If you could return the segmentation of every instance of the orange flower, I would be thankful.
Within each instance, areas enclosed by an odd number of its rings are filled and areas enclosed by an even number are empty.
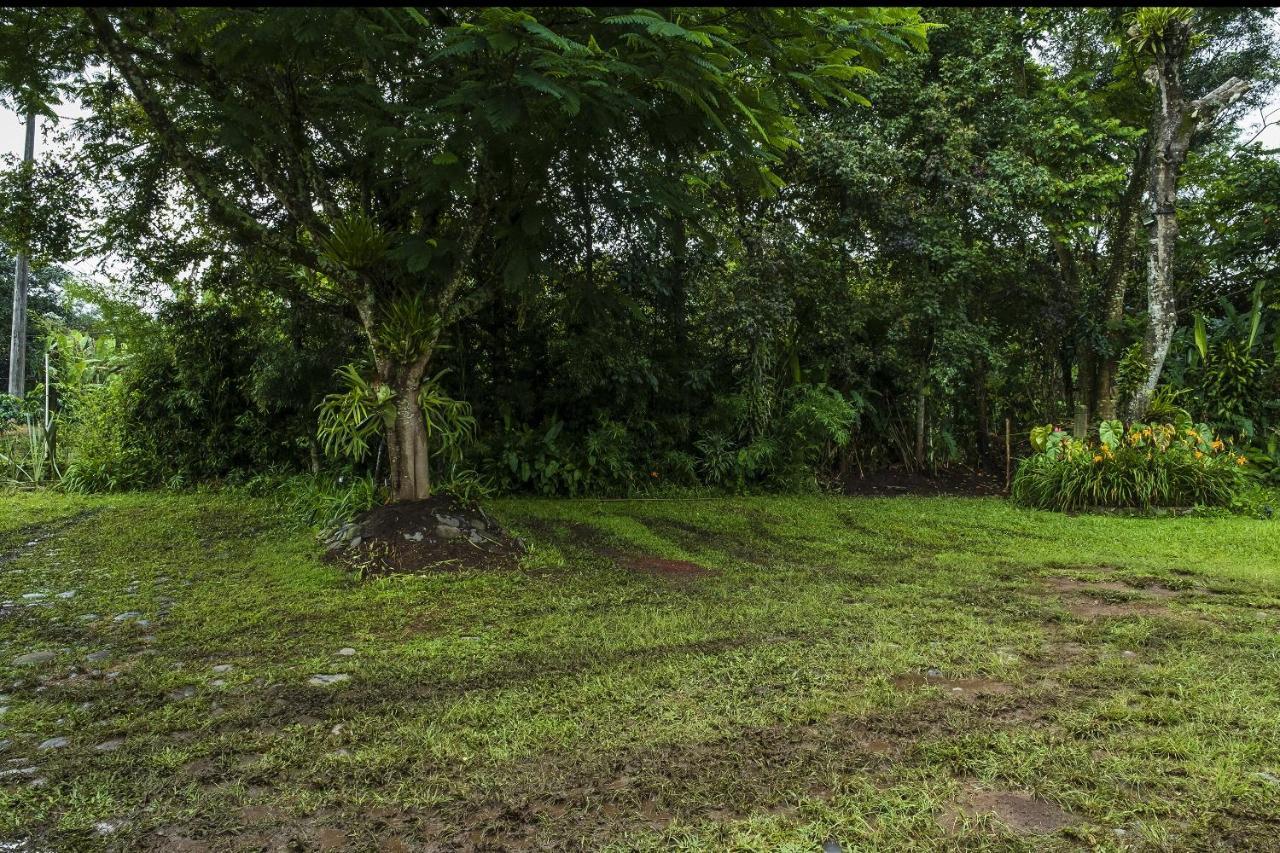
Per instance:
[[[651,478],[656,478],[660,475],[655,471],[651,471],[650,474]]]
[[[1236,457],[1236,463],[1240,466],[1244,466],[1247,462],[1246,456],[1241,455]]]
[[[1219,439],[1215,439],[1211,445],[1215,451],[1221,451],[1224,447],[1223,442]]]
[[[1101,455],[1094,455],[1093,458],[1094,463],[1098,463],[1102,462],[1103,458]]]
[[[1194,455],[1196,459],[1200,459],[1205,455],[1201,452],[1198,449],[1194,451]]]

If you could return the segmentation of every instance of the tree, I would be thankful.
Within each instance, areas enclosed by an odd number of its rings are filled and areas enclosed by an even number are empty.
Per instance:
[[[20,246],[15,265],[11,322],[11,334],[9,356],[8,394],[21,398],[25,392],[27,338],[27,317],[30,270],[29,255],[26,246]],[[34,112],[27,112],[25,124],[26,128],[23,161],[24,171],[29,171],[33,160],[36,119]]]
[[[427,438],[417,394],[443,334],[502,290],[519,288],[538,265],[543,238],[551,230],[557,166],[591,165],[590,181],[623,186],[639,200],[688,197],[688,169],[699,161],[739,163],[753,170],[760,192],[779,183],[769,166],[796,143],[794,115],[808,106],[862,101],[847,85],[877,59],[923,43],[925,29],[913,10],[683,9],[660,12],[617,9],[141,9],[110,11],[95,8],[55,21],[65,32],[34,44],[79,44],[83,61],[64,85],[94,110],[82,131],[84,166],[112,189],[117,209],[106,214],[102,237],[108,244],[144,247],[164,240],[153,224],[166,219],[251,255],[269,255],[299,271],[280,279],[285,297],[305,296],[356,312],[369,343],[378,382],[396,395],[396,415],[388,444],[394,497],[403,501],[430,495]],[[630,153],[667,151],[674,160],[665,170],[622,169],[611,151],[621,145]],[[4,39],[7,68],[38,66],[41,58],[21,53],[19,40]],[[559,156],[569,140],[579,151],[566,165]]]
[[[1129,34],[1152,61],[1145,78],[1157,88],[1150,128],[1150,154],[1147,194],[1148,267],[1147,286],[1149,320],[1143,350],[1147,368],[1145,381],[1129,402],[1128,416],[1135,420],[1142,417],[1160,378],[1176,326],[1176,307],[1172,273],[1178,236],[1177,195],[1179,174],[1187,156],[1194,132],[1243,95],[1249,84],[1234,76],[1199,99],[1188,100],[1183,87],[1182,66],[1192,46],[1192,10],[1184,7],[1150,7],[1139,10]]]

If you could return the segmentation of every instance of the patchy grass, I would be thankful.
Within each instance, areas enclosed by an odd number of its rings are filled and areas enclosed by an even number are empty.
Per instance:
[[[0,739],[0,840],[31,839],[34,849],[385,849],[797,850],[1013,849],[1274,849],[1280,809],[1280,525],[1241,519],[1066,518],[983,499],[784,498],[667,502],[499,501],[496,514],[531,545],[520,567],[488,572],[457,570],[359,583],[318,559],[318,546],[261,502],[225,495],[131,495],[100,499],[24,494],[0,497]],[[17,664],[21,654],[53,652],[47,663]],[[311,684],[314,675],[348,675],[330,686]]]

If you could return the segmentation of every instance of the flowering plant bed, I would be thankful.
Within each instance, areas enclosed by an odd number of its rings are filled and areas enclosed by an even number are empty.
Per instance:
[[[1135,423],[1126,428],[1120,421],[1105,421],[1099,426],[1097,438],[1081,440],[1051,426],[1037,427],[1030,436],[1036,452],[1021,463],[1012,486],[1012,497],[1016,503],[1039,508],[1076,511],[1104,508],[1132,508],[1141,509],[1228,506],[1244,482],[1245,457],[1213,433],[1206,424]]]

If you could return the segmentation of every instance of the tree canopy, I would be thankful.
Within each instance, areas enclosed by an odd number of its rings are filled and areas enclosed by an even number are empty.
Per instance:
[[[273,363],[304,360],[289,403],[256,399],[248,376],[244,406],[288,412],[294,448],[345,448],[348,463],[386,476],[401,499],[427,495],[431,460],[445,484],[468,472],[501,488],[563,492],[649,488],[656,482],[778,486],[893,464],[920,472],[958,464],[994,469],[1006,418],[1018,432],[1043,422],[1100,421],[1175,395],[1199,414],[1230,410],[1229,430],[1243,442],[1266,442],[1274,396],[1275,217],[1267,212],[1278,158],[1259,141],[1240,142],[1235,121],[1269,102],[1278,76],[1271,10],[677,8],[283,9],[6,10],[0,20],[0,82],[10,103],[48,113],[61,97],[86,106],[60,159],[0,193],[33,226],[5,238],[40,245],[51,262],[78,248],[125,262],[127,285],[171,301],[166,318],[204,317]],[[1153,205],[1153,169],[1173,161],[1157,146],[1158,60],[1166,27],[1184,27],[1175,76],[1197,121],[1182,127],[1169,199]],[[1221,385],[1196,345],[1197,320],[1225,352],[1232,316],[1251,316],[1259,317],[1247,379],[1255,405],[1196,400]],[[1152,211],[1173,240],[1158,267],[1163,290],[1151,286]],[[319,440],[303,414],[329,395]],[[1211,111],[1196,106],[1234,79],[1241,83]],[[333,351],[300,343],[323,327]],[[446,410],[474,428],[443,429]]]

